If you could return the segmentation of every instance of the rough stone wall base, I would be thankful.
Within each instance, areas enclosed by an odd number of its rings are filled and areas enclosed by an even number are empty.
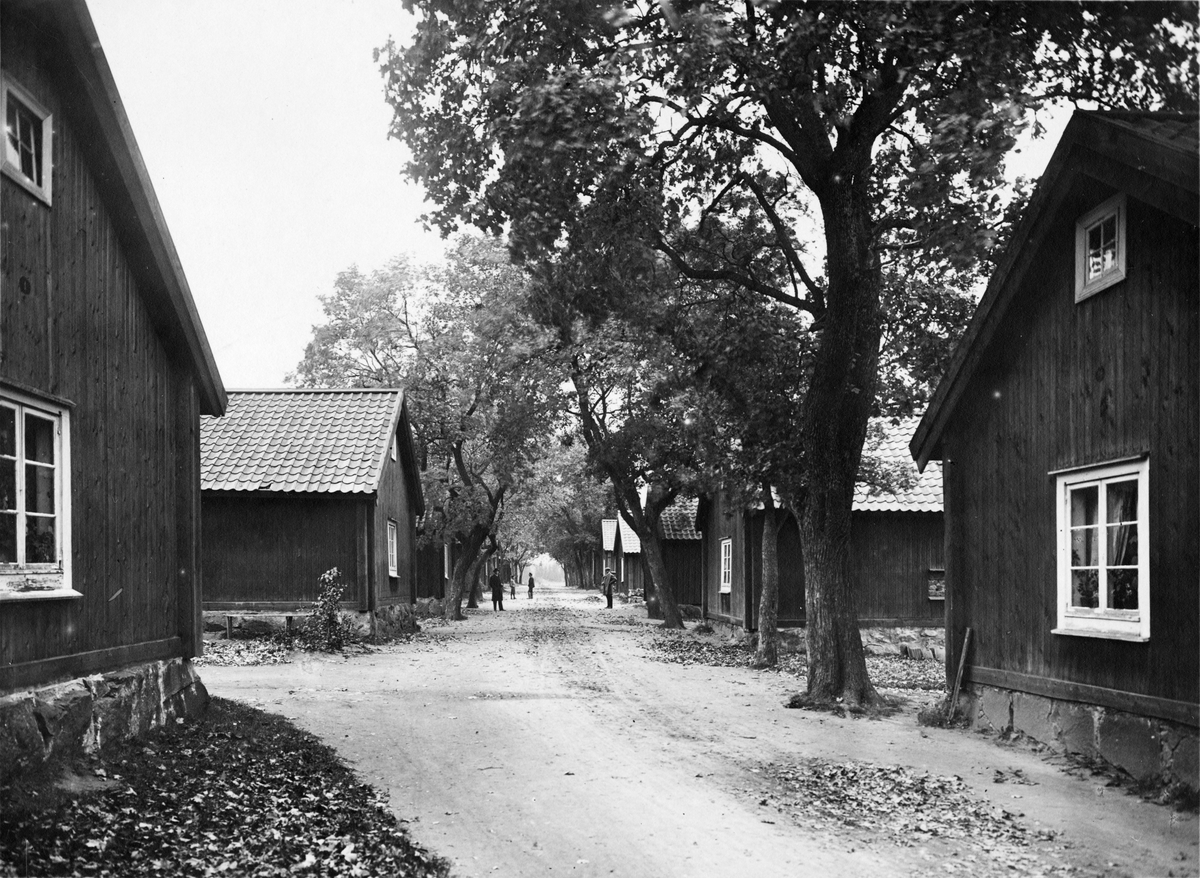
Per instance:
[[[203,715],[209,702],[209,694],[189,660],[178,658],[142,664],[0,697],[0,781],[46,761],[92,752],[106,744],[142,734],[181,717]]]
[[[965,710],[974,728],[1000,732],[1020,732],[1058,751],[1102,760],[1123,770],[1137,780],[1181,784],[1193,791],[1200,790],[1200,732],[1193,727],[1089,704],[1057,699],[971,683],[964,691]]]

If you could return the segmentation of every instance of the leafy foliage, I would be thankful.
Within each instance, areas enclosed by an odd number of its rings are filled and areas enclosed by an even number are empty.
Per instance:
[[[215,699],[203,721],[169,727],[103,752],[92,772],[109,781],[107,790],[80,798],[30,795],[29,790],[3,790],[7,804],[0,812],[0,875],[204,876],[225,874],[266,878],[299,874],[318,876],[447,876],[448,864],[413,844],[378,792],[358,780],[331,749],[283,719],[234,702]]]
[[[319,577],[319,592],[300,634],[301,642],[310,649],[331,652],[339,651],[352,639],[354,631],[353,623],[349,616],[341,611],[340,602],[346,586],[337,567],[328,570]]]

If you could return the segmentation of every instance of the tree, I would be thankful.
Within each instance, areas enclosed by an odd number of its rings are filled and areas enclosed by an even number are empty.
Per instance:
[[[521,481],[539,455],[554,425],[546,372],[536,356],[539,330],[524,316],[525,277],[491,241],[462,238],[450,252],[443,266],[418,270],[401,258],[367,277],[353,268],[339,275],[334,293],[322,299],[327,321],[318,326],[293,379],[308,386],[400,386],[406,389],[426,500],[425,538],[459,546],[446,612],[460,620],[463,595],[471,596],[484,563],[502,547],[495,539],[508,493]]]
[[[1196,57],[1193,7],[1112,4],[930,3],[889,4],[662,0],[613,9],[587,3],[539,4],[521,0],[475,0],[452,5],[428,0],[411,47],[385,46],[380,56],[395,117],[393,132],[413,151],[408,170],[436,204],[429,218],[445,231],[464,221],[496,232],[506,228],[514,255],[534,267],[559,260],[564,252],[591,253],[593,263],[624,259],[633,239],[687,277],[754,292],[803,312],[815,342],[797,432],[805,469],[803,492],[795,500],[804,546],[810,698],[861,703],[877,699],[867,675],[846,571],[854,479],[876,394],[888,263],[899,254],[969,271],[996,241],[1003,159],[1032,110],[1056,99],[1093,100],[1104,106],[1196,105]],[[624,250],[606,253],[596,205],[608,205]],[[823,256],[823,266],[801,244],[806,221]]]

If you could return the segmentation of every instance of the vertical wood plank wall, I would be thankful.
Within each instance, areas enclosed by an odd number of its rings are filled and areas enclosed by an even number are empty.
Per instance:
[[[0,377],[71,401],[71,472],[74,588],[84,596],[75,600],[0,603],[0,667],[120,647],[160,643],[179,636],[190,642],[198,624],[193,609],[199,573],[195,558],[194,506],[197,404],[190,372],[166,348],[139,289],[124,240],[114,224],[89,144],[96,140],[63,97],[69,93],[40,62],[53,51],[39,46],[39,35],[16,16],[9,15],[0,34],[4,71],[54,114],[52,207],[44,205],[5,177],[0,180],[0,254]],[[70,662],[56,664],[61,677],[72,674]],[[22,277],[30,282],[28,295],[18,291]]]
[[[281,609],[303,607],[319,596],[319,576],[335,565],[348,586],[342,604],[360,607],[362,597],[353,590],[358,579],[359,536],[357,522],[368,495],[344,495],[331,498],[302,494],[261,495],[232,493],[226,495],[204,492],[202,506],[204,609],[227,609],[240,604],[272,604]]]
[[[944,526],[942,513],[892,512],[854,512],[850,545],[850,576],[855,585],[859,620],[864,623],[919,625],[939,627],[944,624],[944,602],[928,600],[928,570],[944,568]]]
[[[414,603],[417,597],[416,524],[416,512],[412,502],[408,477],[399,459],[393,462],[389,455],[385,463],[377,501],[373,533],[376,547],[374,578],[379,606]],[[396,521],[398,534],[397,557],[399,576],[389,576],[387,520]],[[403,436],[399,441],[407,441]]]
[[[950,602],[949,634],[958,644],[967,625],[975,628],[971,661],[974,665],[1193,703],[1200,683],[1198,516],[1200,441],[1200,337],[1197,230],[1129,196],[1126,280],[1076,305],[1073,299],[1074,219],[1112,195],[1114,190],[1085,177],[1068,194],[1056,225],[1047,233],[996,341],[966,390],[944,442],[948,504],[947,579]],[[1056,635],[1056,489],[1051,471],[1149,454],[1150,527],[1151,635],[1148,644]]]

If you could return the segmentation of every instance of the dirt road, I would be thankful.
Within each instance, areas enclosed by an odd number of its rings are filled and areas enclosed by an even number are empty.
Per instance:
[[[467,622],[428,628],[416,640],[363,656],[306,658],[294,664],[247,667],[204,667],[200,673],[212,694],[246,701],[285,715],[332,744],[365,778],[389,794],[392,807],[422,844],[454,861],[457,875],[693,876],[1015,874],[1196,875],[1197,818],[1140,801],[1089,777],[1075,776],[1024,746],[1005,746],[973,733],[918,728],[912,707],[884,720],[842,718],[783,708],[795,678],[741,668],[675,665],[651,659],[652,628],[634,606],[607,610],[597,596],[539,587],[535,599],[505,600],[506,612],[471,611]],[[928,797],[956,790],[933,819],[891,785],[865,787],[861,772],[888,765]],[[837,795],[806,799],[788,784],[817,768],[839,783]],[[998,814],[1005,831],[998,835],[971,829],[947,831],[950,819],[992,820]],[[829,813],[834,799],[862,812],[849,823]]]

